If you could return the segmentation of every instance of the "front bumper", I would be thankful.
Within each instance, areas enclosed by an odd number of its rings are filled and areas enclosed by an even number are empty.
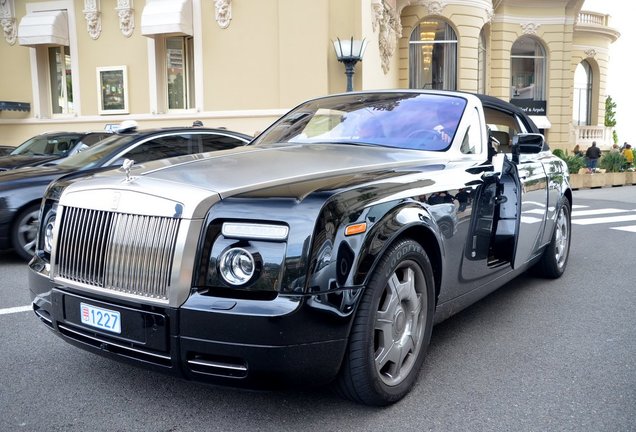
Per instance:
[[[80,292],[53,284],[44,265],[36,258],[30,263],[29,284],[35,314],[59,336],[71,344],[104,356],[192,380],[217,384],[244,387],[281,387],[289,384],[314,385],[325,384],[334,378],[338,372],[345,351],[351,315],[344,316],[311,306],[312,302],[304,296],[288,297],[281,296],[271,301],[264,301],[218,298],[195,293],[179,308],[162,307],[122,301]],[[79,318],[79,303],[87,303],[95,306],[117,311],[121,314],[122,332],[118,335],[83,325]]]

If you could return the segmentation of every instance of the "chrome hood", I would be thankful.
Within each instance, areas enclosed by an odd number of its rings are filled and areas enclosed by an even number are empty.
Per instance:
[[[421,168],[426,165],[447,163],[447,155],[440,153],[378,147],[335,144],[268,145],[266,146],[242,147],[227,151],[188,156],[157,161],[132,167],[128,178],[122,169],[103,172],[70,184],[61,200],[63,205],[74,196],[72,205],[80,207],[93,208],[126,212],[188,218],[203,218],[213,202],[235,195],[283,185],[291,185],[299,182],[333,178],[377,171],[387,171],[414,166]]]

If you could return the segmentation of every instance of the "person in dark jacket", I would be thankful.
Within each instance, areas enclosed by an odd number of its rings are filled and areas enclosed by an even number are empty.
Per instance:
[[[596,142],[593,141],[591,146],[586,150],[587,166],[589,172],[593,172],[597,165],[598,160],[601,156],[601,150],[596,146]]]

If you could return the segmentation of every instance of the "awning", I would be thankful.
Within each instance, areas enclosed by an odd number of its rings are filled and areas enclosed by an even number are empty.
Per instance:
[[[551,123],[548,118],[547,116],[537,116],[529,115],[530,118],[535,124],[539,129],[547,129],[551,128]]]
[[[1,101],[0,102],[0,111],[22,111],[26,112],[30,111],[30,103],[26,102]]]
[[[20,45],[27,46],[50,45],[69,45],[68,21],[66,11],[55,10],[49,11],[33,12],[28,14],[21,19],[18,28],[18,41]]]
[[[192,7],[191,0],[155,0],[147,3],[144,7],[141,18],[141,34],[145,36],[153,36],[163,34],[170,34],[193,35],[192,14]]]

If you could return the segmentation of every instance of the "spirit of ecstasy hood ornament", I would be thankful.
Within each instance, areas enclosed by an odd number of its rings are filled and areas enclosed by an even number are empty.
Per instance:
[[[120,170],[124,172],[125,172],[126,175],[125,182],[129,182],[133,180],[133,179],[130,175],[131,170],[134,164],[134,160],[130,159],[125,159]]]

